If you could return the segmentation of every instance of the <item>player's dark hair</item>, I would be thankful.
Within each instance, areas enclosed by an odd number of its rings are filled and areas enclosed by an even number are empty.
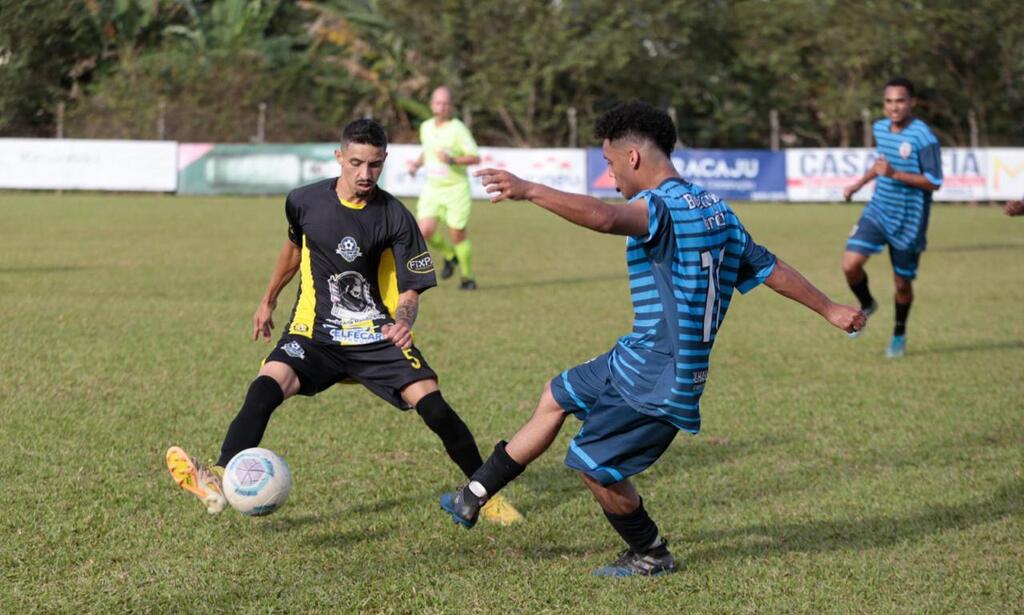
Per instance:
[[[372,119],[360,119],[351,122],[344,127],[341,138],[341,144],[342,148],[351,143],[371,145],[377,147],[386,148],[387,144],[387,137],[386,133],[381,125]]]
[[[908,94],[912,99],[915,95],[914,86],[910,80],[902,76],[893,76],[885,85],[885,87],[901,87],[905,88]]]
[[[647,140],[654,144],[669,157],[677,141],[676,128],[670,116],[665,112],[646,103],[634,100],[620,104],[602,114],[595,122],[594,137],[601,140],[607,139],[612,141],[626,137]]]

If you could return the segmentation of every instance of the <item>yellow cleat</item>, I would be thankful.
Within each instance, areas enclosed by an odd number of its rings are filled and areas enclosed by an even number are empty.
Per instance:
[[[504,498],[500,494],[496,494],[486,502],[480,510],[481,517],[491,522],[506,526],[524,521],[524,516]]]
[[[168,449],[166,456],[166,463],[172,478],[179,487],[197,497],[206,508],[208,513],[213,514],[220,513],[225,507],[227,502],[223,494],[221,477],[224,470],[217,467],[210,468],[191,457],[180,447],[175,446]]]

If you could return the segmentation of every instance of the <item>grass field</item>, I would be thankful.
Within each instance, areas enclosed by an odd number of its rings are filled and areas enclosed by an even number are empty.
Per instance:
[[[0,193],[0,449],[5,453],[0,524],[0,611],[7,613],[337,613],[342,612],[663,613],[1024,613],[1024,220],[1005,218],[994,208],[936,206],[910,321],[908,357],[894,363],[883,356],[893,316],[888,258],[874,258],[868,268],[882,308],[862,338],[852,342],[815,315],[763,288],[735,300],[714,351],[701,436],[680,436],[659,463],[635,482],[687,570],[661,579],[599,580],[587,575],[622,548],[580,480],[561,463],[576,423],[571,420],[553,447],[506,494],[529,516],[526,525],[460,530],[438,511],[435,497],[460,477],[416,415],[399,413],[359,387],[337,387],[316,398],[291,400],[275,415],[263,444],[284,455],[296,480],[288,506],[269,518],[211,517],[174,487],[162,463],[171,443],[212,458],[268,346],[247,341],[250,319],[285,235],[282,199],[252,199]],[[526,419],[546,378],[608,349],[631,323],[622,239],[587,233],[530,206],[479,204],[472,224],[480,291],[463,294],[451,280],[423,296],[417,342],[442,378],[442,388],[487,450]],[[851,301],[838,266],[841,247],[860,207],[742,204],[736,207],[751,233],[836,297]],[[294,294],[283,292],[277,323],[284,324]]]

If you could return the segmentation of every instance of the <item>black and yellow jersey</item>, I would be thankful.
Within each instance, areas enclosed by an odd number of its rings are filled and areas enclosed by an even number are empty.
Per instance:
[[[364,205],[341,201],[336,192],[337,177],[298,188],[288,194],[285,205],[289,238],[301,251],[298,294],[287,329],[288,333],[328,344],[359,345],[383,341],[380,326],[394,322],[393,315],[399,293],[411,290],[422,292],[436,285],[433,264],[425,242],[411,213],[392,195],[378,188],[371,200]]]

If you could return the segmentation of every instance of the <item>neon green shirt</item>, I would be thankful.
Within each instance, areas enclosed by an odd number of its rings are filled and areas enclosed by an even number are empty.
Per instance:
[[[420,140],[423,147],[424,165],[427,175],[427,182],[437,186],[448,186],[469,181],[466,166],[444,164],[439,157],[439,152],[446,151],[450,157],[479,156],[478,147],[469,130],[460,120],[453,118],[438,126],[433,117],[420,125]]]

